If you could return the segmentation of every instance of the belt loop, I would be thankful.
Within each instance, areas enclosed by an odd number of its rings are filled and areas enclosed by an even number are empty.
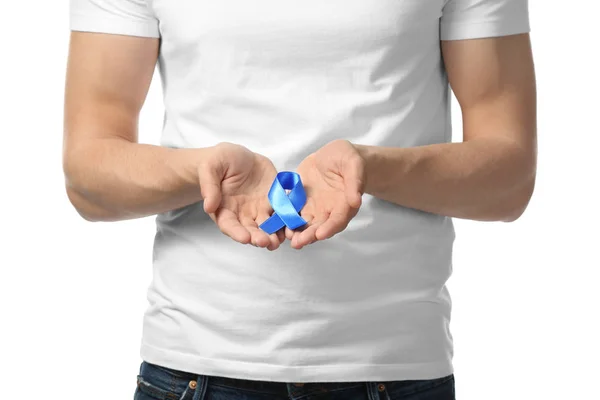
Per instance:
[[[208,376],[204,375],[198,375],[198,377],[196,383],[197,383],[192,400],[200,400],[204,399],[206,392],[208,384]]]
[[[371,400],[379,400],[380,398],[380,394],[377,387],[377,383],[376,382],[368,381],[366,383],[368,395],[368,399]]]

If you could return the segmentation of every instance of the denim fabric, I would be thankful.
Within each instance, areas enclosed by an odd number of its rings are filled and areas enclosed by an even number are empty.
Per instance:
[[[335,382],[313,383],[289,383],[247,380],[194,374],[175,370],[152,364],[143,361],[138,377],[134,400],[301,400],[455,400],[454,375],[444,377],[428,380],[388,381],[374,382]]]

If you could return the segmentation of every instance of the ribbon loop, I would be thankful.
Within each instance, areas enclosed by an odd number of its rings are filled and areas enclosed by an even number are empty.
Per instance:
[[[274,211],[273,215],[258,227],[267,233],[271,234],[276,232],[285,226],[293,230],[298,228],[308,223],[298,214],[306,203],[306,193],[298,173],[285,171],[278,173],[269,191],[268,196],[269,201]],[[289,189],[289,193],[285,192]]]

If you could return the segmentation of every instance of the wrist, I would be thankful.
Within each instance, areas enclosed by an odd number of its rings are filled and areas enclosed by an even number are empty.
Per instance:
[[[213,152],[215,151],[214,147],[197,148],[173,149],[173,154],[171,158],[172,162],[171,167],[177,172],[190,188],[197,191],[199,188],[199,171]]]
[[[377,178],[374,174],[374,170],[378,162],[377,157],[376,147],[372,146],[357,144],[353,144],[357,152],[361,158],[363,162],[364,170],[363,179],[364,177],[363,187],[364,193],[373,194],[373,186],[377,184]]]
[[[365,193],[378,197],[384,197],[395,187],[402,184],[405,174],[408,172],[411,158],[410,153],[410,149],[404,148],[361,145],[355,145],[356,148],[364,163],[365,174],[365,183],[364,187]]]

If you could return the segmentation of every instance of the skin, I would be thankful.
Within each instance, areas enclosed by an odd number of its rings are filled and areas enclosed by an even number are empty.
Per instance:
[[[330,143],[303,161],[299,167],[304,186],[316,188],[309,192],[309,206],[302,211],[311,221],[302,232],[286,230],[286,237],[292,241],[292,247],[299,249],[318,240],[325,240],[342,231],[357,212],[354,191],[359,191],[399,205],[445,216],[482,221],[515,221],[522,215],[534,191],[537,157],[536,93],[535,75],[529,35],[523,34],[496,38],[442,42],[442,50],[449,81],[461,108],[463,120],[463,142],[438,144],[409,148],[393,148],[360,145],[341,140]],[[324,199],[326,193],[337,193],[337,204]]]
[[[65,97],[65,124],[63,162],[68,198],[82,217],[91,221],[112,221],[142,217],[167,211],[204,200],[204,208],[222,232],[238,242],[276,250],[287,236],[293,248],[299,249],[313,242],[330,238],[342,231],[359,211],[362,194],[367,193],[398,205],[447,216],[484,221],[514,221],[522,215],[532,195],[536,171],[536,97],[534,69],[529,36],[525,34],[496,38],[442,42],[443,56],[450,83],[461,107],[464,131],[462,143],[448,143],[409,148],[391,148],[354,144],[344,140],[333,141],[306,158],[297,168],[307,192],[307,203],[301,213],[310,223],[301,231],[284,230],[269,236],[257,227],[273,212],[265,196],[276,174],[273,164],[263,156],[237,144],[227,143],[200,149],[174,149],[138,143],[138,120],[151,80],[158,55],[158,39],[74,32],[71,38]]]
[[[174,149],[137,143],[138,137],[137,127],[139,114],[149,88],[158,54],[158,40],[126,36],[73,32],[71,39],[65,93],[65,123],[63,161],[68,197],[81,216],[90,221],[113,221],[143,217],[175,209],[203,200],[205,210],[217,224],[221,231],[236,241],[273,250],[277,249],[284,239],[283,231],[270,235],[257,228],[272,212],[268,200],[258,194],[267,192],[276,174],[276,170],[270,160],[239,145],[227,143],[201,149]]]
[[[362,200],[365,165],[364,161],[357,149],[349,141],[339,140],[330,143],[304,159],[296,170],[300,175],[307,194],[307,201],[300,214],[307,221],[307,225],[300,230],[292,231],[286,227],[286,237],[291,240],[291,247],[299,249],[305,245],[320,240],[325,240],[344,230],[352,218],[358,213]]]

